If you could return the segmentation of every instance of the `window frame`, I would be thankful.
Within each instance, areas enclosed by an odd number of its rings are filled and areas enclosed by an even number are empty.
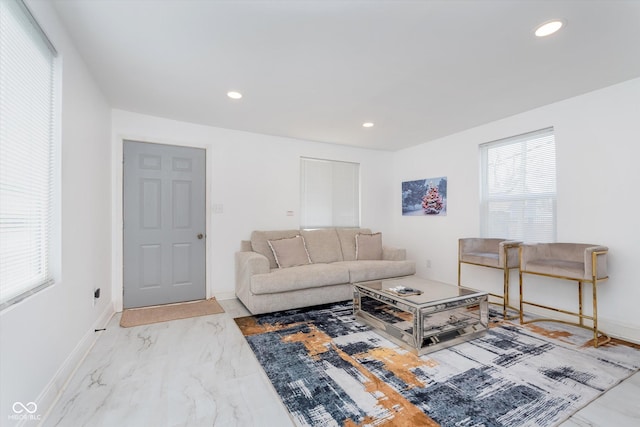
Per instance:
[[[553,126],[535,131],[485,143],[479,146],[480,159],[480,235],[484,238],[503,238],[511,240],[534,242],[555,242],[557,238],[557,160],[555,136],[555,131]],[[543,152],[547,161],[553,160],[551,168],[550,163],[545,164],[547,168],[552,169],[553,174],[531,173],[527,174],[527,170],[534,170],[528,162],[518,168],[519,175],[513,175],[519,179],[523,187],[520,191],[509,194],[490,194],[489,186],[489,175],[496,170],[490,170],[489,160],[490,150],[511,147],[520,148],[519,160],[528,160],[526,153],[530,151],[528,145],[536,142],[551,143],[551,147],[546,149],[549,153]],[[518,203],[522,204],[522,209],[510,210],[505,211],[519,218],[510,221],[513,227],[507,227],[506,233],[496,233],[491,226],[491,214],[497,215],[497,211],[493,213],[490,209],[491,203]],[[535,228],[535,202],[543,203],[547,201],[546,211],[550,220],[546,222],[538,221],[545,224],[546,229]],[[534,180],[537,185],[550,187],[544,191],[539,188],[535,191],[525,188],[530,185],[535,186],[530,182]]]
[[[37,139],[47,157],[42,163],[47,169],[40,174],[46,181],[40,188],[47,194],[38,199],[45,204],[41,214],[22,214],[23,218],[37,218],[34,226],[43,231],[41,236],[31,240],[39,242],[39,250],[30,254],[31,259],[39,258],[41,265],[31,280],[29,273],[22,276],[23,283],[15,285],[16,276],[5,270],[0,276],[4,276],[0,288],[5,295],[0,295],[0,311],[12,306],[56,283],[60,278],[60,228],[61,182],[60,153],[62,61],[57,51],[23,0],[3,0],[2,9],[6,19],[13,19],[14,28],[18,28],[24,39],[39,56],[34,53],[31,60],[38,60],[43,64],[41,72],[49,76],[38,89],[47,95],[42,105],[47,105],[47,113],[40,116],[40,125],[48,130],[37,138],[32,135],[24,136],[28,142]],[[20,134],[30,123],[21,127],[16,125],[27,121],[21,115],[0,120],[0,128],[6,137],[4,150],[8,150],[17,141],[24,142],[15,134]],[[12,226],[11,222],[18,223],[18,208],[4,210],[5,215],[0,215],[0,234],[13,232],[20,234],[19,227]],[[33,177],[28,168],[16,173],[6,172],[5,181],[6,188],[5,197],[10,193],[8,185],[12,182],[23,183]],[[11,265],[7,261],[13,253],[13,260],[28,255],[8,245],[4,248],[5,266]],[[12,111],[22,99],[14,97],[4,101],[2,108]],[[3,76],[6,91],[17,86],[11,75]],[[22,195],[32,194],[35,190],[24,184],[18,191]],[[22,49],[21,54],[24,58],[11,57],[15,64],[19,64],[19,60],[28,61],[26,49]],[[31,75],[19,76],[25,81],[30,82]],[[16,39],[3,35],[4,40],[8,43]],[[32,145],[25,150],[32,154]],[[10,67],[9,58],[3,66]],[[34,112],[32,107],[23,111]],[[7,130],[10,126],[14,129],[11,133]],[[7,285],[11,279],[13,286]],[[5,31],[10,32],[7,24]],[[22,233],[26,232],[23,226]]]
[[[300,229],[315,229],[336,227],[337,228],[359,228],[361,216],[361,192],[360,163],[354,162],[335,160],[306,157],[300,156]],[[344,212],[348,210],[347,204],[343,204],[338,200],[339,196],[344,196],[347,192],[340,195],[336,195],[334,182],[331,183],[331,194],[325,193],[324,198],[330,198],[332,206],[331,211],[331,219],[327,220],[329,215],[325,212],[325,219],[321,221],[310,221],[309,219],[312,215],[308,213],[309,209],[307,201],[309,197],[307,193],[307,186],[308,171],[307,165],[331,165],[332,169],[331,177],[332,181],[336,179],[336,167],[345,167],[352,166],[354,169],[350,171],[351,175],[355,179],[345,183],[344,187],[352,190],[353,197],[350,202],[352,210],[346,215],[342,215],[336,210]],[[338,219],[339,217],[348,218],[353,222],[345,222]]]

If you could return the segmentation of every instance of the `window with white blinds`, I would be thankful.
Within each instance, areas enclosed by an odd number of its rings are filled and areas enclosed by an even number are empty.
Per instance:
[[[359,190],[359,164],[355,163],[307,158],[301,158],[301,228],[344,227],[358,227],[360,215]]]
[[[553,127],[480,145],[481,159],[481,236],[489,238],[503,238],[531,242],[554,242],[556,238],[556,153]]]
[[[50,265],[50,252],[53,221],[54,131],[54,72],[56,52],[22,1],[18,0],[0,0],[0,241],[0,310],[53,283]]]

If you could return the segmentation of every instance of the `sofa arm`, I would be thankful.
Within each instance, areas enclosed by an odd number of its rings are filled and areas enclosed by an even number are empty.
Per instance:
[[[241,252],[236,252],[235,257],[236,266],[241,273],[245,273],[250,276],[263,273],[268,273],[270,270],[269,260],[263,255],[256,252],[248,251]]]
[[[406,260],[406,250],[398,248],[383,246],[383,251],[382,258],[383,260],[400,261]]]
[[[585,273],[585,278],[589,278],[594,276],[599,279],[608,277],[607,265],[608,247],[604,246],[593,246],[585,249],[584,257]],[[595,264],[593,263],[595,258]]]
[[[240,297],[240,295],[248,295],[251,284],[251,277],[256,274],[268,273],[270,270],[269,260],[264,256],[258,253],[249,251],[235,252],[236,288],[236,295]]]

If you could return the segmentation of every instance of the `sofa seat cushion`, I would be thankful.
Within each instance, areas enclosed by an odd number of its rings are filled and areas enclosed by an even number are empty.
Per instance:
[[[349,269],[345,266],[333,264],[313,264],[298,266],[282,269],[273,269],[270,273],[256,274],[251,277],[251,292],[254,294],[267,294],[276,293],[341,284],[349,283]]]
[[[584,263],[557,259],[536,259],[532,260],[529,260],[526,265],[526,271],[536,273],[547,274],[555,276],[559,276],[577,279],[592,279],[589,277],[585,277],[584,271],[585,271]]]
[[[360,261],[346,261],[334,263],[334,264],[348,268],[350,276],[350,282],[354,283],[375,280],[411,275],[415,274],[415,263],[412,261],[399,261],[377,260],[362,260]]]
[[[503,268],[499,264],[499,257],[498,253],[488,252],[472,252],[468,253],[464,253],[461,257],[461,261],[469,263],[478,264],[485,266],[490,266],[499,268]]]

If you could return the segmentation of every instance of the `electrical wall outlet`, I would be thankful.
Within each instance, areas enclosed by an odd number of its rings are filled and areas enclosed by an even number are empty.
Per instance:
[[[101,294],[101,292],[100,288],[95,288],[93,296],[94,296],[93,301],[93,306],[97,305],[96,304],[97,299],[99,299]]]
[[[432,260],[428,259],[426,261],[426,266],[427,268],[431,268],[432,264],[431,266],[431,261]]]

